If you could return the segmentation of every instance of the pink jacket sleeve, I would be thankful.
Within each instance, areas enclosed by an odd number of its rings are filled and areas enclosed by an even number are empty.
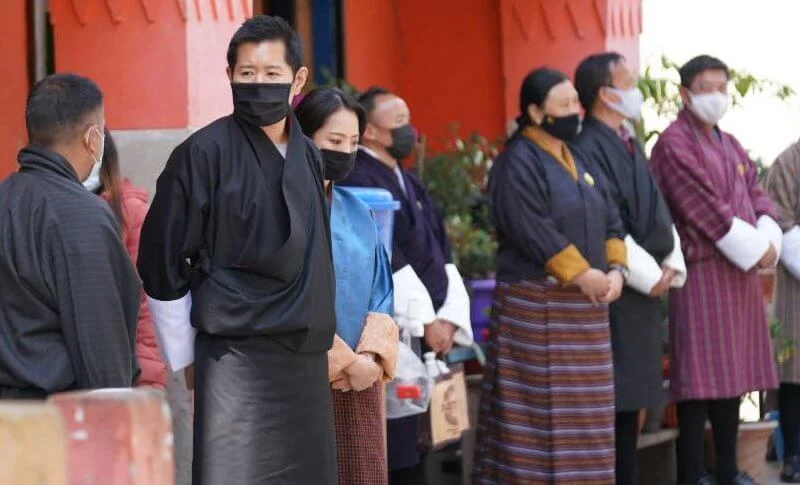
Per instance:
[[[161,389],[165,389],[166,383],[166,366],[160,354],[153,324],[145,294],[142,292],[140,296],[140,313],[138,323],[136,343],[136,353],[141,369],[141,374],[138,385],[143,386],[151,386]],[[132,197],[123,197],[123,209],[125,220],[124,243],[135,266],[138,256],[138,252],[141,229],[148,209],[147,202],[133,195]]]

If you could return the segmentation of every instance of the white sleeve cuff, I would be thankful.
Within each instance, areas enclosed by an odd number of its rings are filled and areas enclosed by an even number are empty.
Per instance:
[[[194,344],[196,332],[190,321],[190,317],[192,302],[191,293],[187,293],[184,297],[177,300],[167,301],[160,301],[148,296],[147,298],[154,323],[159,344],[165,359],[173,372],[178,371],[192,364],[194,360]]]
[[[652,256],[645,250],[629,235],[625,237],[625,242],[627,253],[627,267],[626,284],[633,289],[642,294],[649,295],[652,290],[659,282],[663,273],[661,268]]]
[[[783,235],[782,248],[780,255],[780,262],[789,273],[796,279],[800,280],[800,227],[795,226]]]
[[[471,346],[474,340],[471,324],[470,305],[469,295],[467,291],[462,277],[454,264],[446,264],[445,268],[448,278],[448,286],[446,299],[437,314],[437,318],[450,322],[456,325],[458,329],[454,335],[453,340],[455,344],[462,346]]]
[[[411,336],[421,338],[424,334],[424,325],[432,322],[437,318],[434,309],[429,293],[411,266],[407,265],[393,274],[394,293],[394,307],[395,319],[400,327],[409,331]]]
[[[732,224],[730,230],[720,240],[716,241],[716,246],[723,254],[726,258],[743,271],[748,271],[755,267],[769,248],[770,242],[766,236],[761,233],[753,226],[737,217],[733,217]]]
[[[777,254],[781,255],[783,236],[783,232],[775,220],[769,216],[765,215],[760,217],[757,222],[757,230],[769,240],[769,242],[773,244],[776,250]]]
[[[687,269],[685,259],[682,250],[680,237],[675,226],[673,224],[672,229],[674,244],[674,250],[663,260],[662,265],[670,268],[675,271],[675,275],[670,286],[673,288],[681,288],[685,285],[687,278]]]

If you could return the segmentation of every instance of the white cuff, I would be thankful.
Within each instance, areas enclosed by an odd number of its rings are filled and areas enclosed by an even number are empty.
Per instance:
[[[763,215],[757,220],[757,230],[763,235],[774,245],[776,252],[780,255],[782,250],[783,232],[775,220],[769,216]]]
[[[414,337],[422,337],[424,333],[424,325],[432,322],[437,318],[434,309],[429,293],[411,266],[407,265],[392,274],[394,287],[394,316],[399,326],[410,331],[410,335]]]
[[[782,248],[780,255],[780,262],[789,273],[796,279],[800,280],[800,228],[796,225],[783,235]]]
[[[733,217],[732,224],[730,230],[720,240],[716,241],[716,246],[723,254],[726,258],[743,271],[748,271],[754,268],[768,250],[770,243],[766,236],[761,233],[753,226],[737,217]]]
[[[687,269],[685,259],[682,250],[680,237],[675,226],[673,224],[672,229],[674,244],[674,250],[663,260],[662,265],[670,268],[675,271],[675,275],[670,286],[673,288],[681,288],[685,285],[687,278]]]
[[[654,258],[645,250],[629,235],[624,240],[627,252],[627,265],[626,284],[633,289],[642,294],[649,295],[653,288],[657,285],[661,278],[663,271]]]
[[[154,324],[159,345],[170,368],[174,373],[192,364],[194,360],[194,344],[196,332],[190,321],[190,317],[192,302],[191,293],[187,293],[184,297],[177,300],[167,301],[162,301],[147,297]]]
[[[458,329],[454,335],[453,340],[455,344],[462,346],[470,346],[474,342],[473,333],[471,325],[470,304],[470,299],[462,278],[458,270],[454,264],[446,264],[445,268],[448,278],[448,284],[447,295],[443,304],[437,314],[437,318],[450,322],[456,325]]]

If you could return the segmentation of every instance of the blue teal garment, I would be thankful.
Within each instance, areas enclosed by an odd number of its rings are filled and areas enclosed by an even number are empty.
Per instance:
[[[369,312],[392,314],[393,292],[392,276],[390,263],[378,236],[377,228],[369,208],[356,196],[343,189],[333,187],[331,204],[331,228],[334,269],[336,286],[335,295],[335,306],[337,321],[336,334],[354,350],[360,339],[365,319]]]

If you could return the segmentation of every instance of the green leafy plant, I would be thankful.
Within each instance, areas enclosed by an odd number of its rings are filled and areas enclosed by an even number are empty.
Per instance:
[[[773,350],[776,362],[781,365],[793,356],[795,345],[795,339],[786,333],[784,325],[776,318],[773,317],[769,323],[770,336],[773,344]]]
[[[661,56],[661,71],[657,75],[651,66],[646,67],[638,82],[638,86],[644,97],[646,105],[652,107],[660,118],[674,118],[677,114],[681,107],[679,91],[680,84],[679,65],[665,56]],[[754,95],[768,95],[776,97],[781,100],[786,100],[796,94],[791,86],[755,76],[743,70],[730,69],[730,81],[734,89],[731,94],[733,106],[739,106],[745,98]],[[659,135],[659,131],[650,129],[639,123],[637,127],[638,134],[642,140],[646,142]]]
[[[451,137],[445,144],[446,149],[419,162],[417,169],[429,192],[443,213],[447,231],[453,251],[453,258],[461,273],[466,277],[480,278],[493,276],[495,268],[496,236],[490,221],[486,185],[493,158],[497,153],[497,144],[489,142],[479,134],[474,133],[466,139],[459,137],[456,125],[450,127]]]

